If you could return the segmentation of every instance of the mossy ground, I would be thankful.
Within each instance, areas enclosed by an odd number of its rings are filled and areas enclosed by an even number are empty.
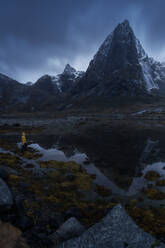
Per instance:
[[[21,160],[20,159],[17,155],[13,155],[9,153],[0,153],[0,165],[7,166],[13,169],[19,169],[21,164]]]
[[[38,159],[42,157],[42,154],[38,152],[32,148],[28,147],[24,153],[22,154],[19,148],[17,151],[17,154],[27,159],[32,160],[30,159],[34,160]]]
[[[145,189],[144,188],[144,193],[149,199],[156,200],[161,200],[165,199],[165,193],[155,188],[151,188],[153,187]]]
[[[95,189],[96,193],[97,193],[101,196],[106,197],[110,196],[112,194],[111,190],[110,190],[107,188],[101,185],[96,185]]]
[[[165,208],[156,208],[152,207],[144,208],[137,207],[136,204],[133,204],[131,203],[126,205],[126,210],[128,213],[134,220],[144,231],[148,232],[152,235],[158,238],[163,238],[164,240],[165,234]]]
[[[155,181],[159,179],[160,177],[159,173],[155,171],[148,171],[145,175],[144,177],[148,180],[151,181]]]
[[[162,180],[158,180],[156,183],[157,186],[162,187],[160,186],[165,186],[165,179],[160,179]]]
[[[26,212],[28,216],[32,218],[35,224],[39,223],[40,220],[45,209],[49,209],[49,213],[58,212],[65,216],[66,211],[74,207],[76,207],[79,211],[79,219],[85,226],[89,227],[101,219],[105,214],[105,210],[113,207],[116,203],[103,200],[87,200],[86,195],[89,195],[93,192],[94,188],[104,197],[110,195],[110,191],[104,187],[98,186],[94,186],[93,182],[96,176],[94,175],[90,175],[79,165],[74,162],[44,161],[38,161],[41,169],[48,169],[45,176],[40,177],[34,176],[31,170],[27,170],[26,168],[31,169],[32,165],[28,161],[27,166],[23,167],[21,166],[22,162],[19,156],[21,155],[18,151],[17,155],[6,154],[0,153],[0,160],[1,164],[5,165],[17,171],[18,175],[12,173],[10,174],[7,182],[12,190],[17,194],[22,194],[22,189],[21,182],[28,186],[28,190],[24,195]],[[40,156],[35,151],[30,149],[27,156],[26,152],[23,157],[37,161]]]

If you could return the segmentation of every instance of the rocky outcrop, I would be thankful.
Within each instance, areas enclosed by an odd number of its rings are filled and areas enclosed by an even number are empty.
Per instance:
[[[69,240],[58,246],[58,248],[109,248],[107,247],[116,248],[126,248],[124,247],[131,248],[147,248],[156,247],[156,243],[161,248],[165,248],[165,244],[163,244],[158,241],[156,241],[154,237],[140,229],[127,214],[121,205],[117,205],[98,223],[93,226],[83,233],[80,237]]]
[[[10,190],[5,182],[0,178],[0,211],[5,211],[11,208],[13,204],[13,198]]]
[[[72,217],[70,218],[62,224],[58,230],[50,236],[50,238],[55,245],[56,243],[56,245],[61,242],[72,238],[75,237],[80,236],[85,230],[85,229],[76,218]]]

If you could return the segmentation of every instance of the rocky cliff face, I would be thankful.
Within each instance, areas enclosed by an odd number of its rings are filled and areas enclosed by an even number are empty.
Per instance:
[[[76,84],[78,80],[82,77],[84,73],[80,71],[77,71],[72,67],[68,64],[67,64],[63,72],[63,73],[56,75],[57,76],[45,75],[43,76],[39,79],[37,81],[33,86],[33,88],[41,90],[45,90],[44,91],[54,95],[61,95],[70,91]]]
[[[123,23],[119,24],[111,34],[107,36],[107,37],[90,63],[85,75],[75,89],[73,94],[79,94],[80,90],[82,95],[87,96],[132,96],[145,95],[151,93],[152,89],[159,90],[159,84],[165,83],[165,69],[164,65],[155,61],[146,54],[139,41],[135,36],[134,32],[130,26],[128,21],[124,21]]]

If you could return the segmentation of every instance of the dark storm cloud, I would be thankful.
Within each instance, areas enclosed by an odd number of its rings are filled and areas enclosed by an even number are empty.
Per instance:
[[[164,59],[165,53],[164,10],[165,4],[164,0],[116,0],[114,1],[106,0],[12,0],[2,0],[0,11],[0,72],[4,73],[20,81],[24,82],[30,80],[35,80],[40,76],[46,73],[55,74],[62,71],[67,62],[79,69],[85,69],[94,54],[103,40],[113,29],[117,24],[125,19],[129,20],[134,29],[136,34],[140,39],[148,52],[157,58]]]

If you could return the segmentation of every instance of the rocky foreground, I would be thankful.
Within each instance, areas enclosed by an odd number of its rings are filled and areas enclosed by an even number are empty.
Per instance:
[[[159,247],[163,248],[165,245],[157,240],[149,234],[141,230],[126,213],[121,205],[118,205],[112,209],[101,221],[86,231],[79,237],[68,241],[63,243],[63,244],[57,247],[62,248],[109,248],[107,247],[114,248],[126,248],[124,247],[133,248],[137,248],[141,247],[146,248]]]
[[[146,145],[147,138],[160,141],[155,143],[157,147],[151,147],[150,153],[145,154],[145,160],[143,157],[143,164],[161,160],[164,161],[164,122],[159,118],[152,123],[147,121],[141,122],[122,120],[115,121],[110,118],[88,118],[74,118],[58,119],[52,122],[51,127],[47,124],[25,125],[17,120],[10,125],[10,118],[8,123],[2,123],[0,130],[0,228],[0,244],[4,247],[29,247],[33,248],[48,247],[114,247],[165,247],[159,240],[164,241],[165,227],[165,212],[163,207],[150,207],[154,201],[164,203],[165,195],[161,188],[165,183],[161,175],[151,172],[144,176],[149,182],[145,190],[140,194],[126,200],[118,196],[105,187],[101,187],[95,183],[96,175],[90,174],[80,165],[74,162],[65,162],[52,160],[42,161],[42,155],[31,147],[22,155],[16,143],[20,141],[21,132],[25,130],[29,142],[35,141],[43,146],[47,144],[51,147],[57,140],[65,151],[70,154],[73,141],[80,150],[84,148],[88,153],[89,157],[109,175],[113,173],[116,184],[124,188],[131,184],[133,172],[139,165],[139,159]],[[141,229],[136,225],[129,215],[131,215]],[[159,189],[151,186],[154,181]],[[109,164],[111,168],[108,174]],[[125,146],[125,150],[120,148]],[[145,205],[147,199],[148,205]]]

